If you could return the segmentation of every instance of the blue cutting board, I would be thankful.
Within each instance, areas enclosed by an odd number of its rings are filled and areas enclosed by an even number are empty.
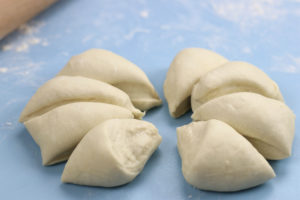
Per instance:
[[[170,118],[162,87],[169,64],[178,51],[186,47],[199,47],[211,49],[232,60],[242,60],[255,64],[271,76],[279,85],[287,103],[297,116],[300,116],[299,102],[300,98],[300,24],[299,3],[295,1],[235,1],[231,0],[219,1],[173,1],[169,0],[157,1],[132,0],[128,1],[90,0],[91,1],[76,0],[72,1],[61,1],[4,39],[0,43],[0,199],[41,199],[45,200],[76,199],[193,199],[300,199],[300,153],[299,118],[296,119],[296,130],[292,156],[286,160],[270,162],[278,177],[258,187],[235,193],[219,193],[202,191],[194,188],[185,182],[181,172],[181,163],[176,146],[176,127],[190,122],[191,112],[178,119]],[[132,61],[142,68],[149,77],[164,102],[162,106],[149,111],[144,119],[155,124],[163,138],[161,145],[151,158],[140,175],[132,183],[116,188],[87,187],[60,183],[60,177],[64,167],[64,163],[44,168],[41,163],[40,150],[22,124],[18,123],[18,117],[29,99],[40,85],[54,76],[65,64],[71,56],[80,53],[90,48],[102,48],[110,50]]]

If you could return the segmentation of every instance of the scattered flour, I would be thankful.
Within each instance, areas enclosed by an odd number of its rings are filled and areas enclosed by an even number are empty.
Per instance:
[[[246,54],[250,54],[252,52],[250,47],[244,47],[242,50],[242,52]]]
[[[48,41],[46,40],[45,40],[41,43],[42,45],[43,46],[45,47],[49,45]]]
[[[137,33],[150,33],[150,30],[148,29],[140,28],[136,28],[132,30],[128,33],[128,34],[124,36],[124,39],[129,40],[133,39]]]
[[[0,121],[0,128],[5,128],[14,129],[15,127],[13,122],[9,121],[5,122],[3,122],[1,123]],[[0,144],[6,137],[5,133],[3,136],[2,134],[2,139],[0,136]]]
[[[149,17],[149,11],[145,10],[142,10],[140,13],[140,15],[141,17],[146,19],[147,18]]]
[[[273,56],[272,59],[272,65],[274,65],[270,68],[272,71],[276,71],[283,72],[293,74],[300,73],[300,57],[294,56],[290,54],[285,54],[287,55],[277,56]]]
[[[5,122],[5,125],[8,126],[12,126],[14,124],[11,122]]]
[[[82,43],[86,43],[95,37],[93,36],[95,35],[90,34],[92,35],[88,35],[86,36],[82,39]]]
[[[179,43],[185,42],[184,41],[184,37],[180,35],[177,36],[172,40],[172,44],[175,45]]]
[[[32,22],[27,23],[20,26],[18,30],[21,33],[27,35],[34,35],[32,34],[37,33],[41,30],[39,29],[45,25],[43,22],[36,21],[32,21]]]
[[[41,39],[39,38],[34,37],[30,39],[29,38],[29,43],[34,45],[37,44],[41,43]]]
[[[163,30],[170,30],[171,29],[171,25],[165,24],[164,24],[160,26],[160,29]]]
[[[39,45],[44,46],[48,46],[49,44],[47,40],[42,38],[37,37],[37,36],[44,24],[43,22],[32,21],[28,23],[21,25],[18,30],[20,36],[19,36],[13,40],[8,40],[8,43],[3,45],[1,49],[3,51],[12,51],[10,50],[20,53],[24,53],[29,52],[31,46]]]
[[[3,45],[2,47],[2,51],[8,51],[12,49],[12,45]]]
[[[8,70],[8,68],[3,67],[5,68],[0,68],[0,74],[3,73],[3,74],[7,72]]]
[[[69,54],[71,53],[67,52],[63,51],[65,52],[61,52],[62,55],[68,57],[71,55]]]
[[[289,11],[283,8],[284,1],[264,0],[254,0],[250,1],[244,0],[239,1],[231,0],[226,0],[220,1],[214,0],[209,2],[215,14],[224,19],[238,24],[243,28],[248,28],[254,25],[259,23],[263,20],[276,20],[286,15]]]
[[[29,44],[26,42],[25,42],[21,44],[16,47],[15,50],[17,52],[28,52]]]

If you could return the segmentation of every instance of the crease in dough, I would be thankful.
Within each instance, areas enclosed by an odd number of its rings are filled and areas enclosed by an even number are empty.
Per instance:
[[[176,55],[171,64],[168,70],[164,84],[164,94],[168,104],[170,115],[175,118],[179,117],[189,110],[191,106],[190,103],[190,98],[192,91],[193,87],[201,77],[211,70],[218,67],[225,63],[229,61],[222,56],[209,50],[198,48],[186,48],[181,51]]]
[[[132,112],[136,118],[141,119],[145,114],[133,106],[130,99],[128,95],[121,90],[103,82],[83,77],[77,76],[69,77],[71,76],[60,76],[52,79],[47,82],[39,88],[29,101],[21,114],[19,121],[22,122],[26,121],[32,118],[43,114],[59,106],[70,103],[77,102],[99,102],[117,105],[126,108]]]
[[[33,118],[25,122],[24,124],[31,135],[40,148],[43,162],[43,165],[50,165],[67,160],[73,150],[86,133],[93,127],[106,120],[114,118],[133,118],[133,114],[129,110],[122,107],[110,104],[95,102],[76,102],[57,107],[42,115]]]
[[[245,62],[237,61],[229,62],[213,70],[202,76],[200,80],[194,85],[191,97],[191,102],[192,110],[194,111],[201,105],[217,97],[232,93],[241,92],[252,92],[260,94],[267,97],[275,99],[280,101],[284,101],[278,86],[273,80],[269,78],[267,74],[266,74],[255,66]]]
[[[143,169],[146,163],[152,154],[158,147],[161,142],[161,137],[158,133],[158,130],[151,123],[144,121],[132,119],[111,119],[102,123],[90,130],[78,145],[67,162],[62,177],[62,182],[65,182],[84,185],[110,187],[122,185],[132,181]]]
[[[196,121],[201,120],[217,119],[229,124],[241,134],[249,139],[258,151],[266,158],[272,160],[278,160],[286,158],[291,155],[292,145],[294,136],[295,122],[295,116],[294,114],[287,105],[280,101],[265,97],[259,94],[246,92],[239,92],[218,97],[198,107],[192,116],[192,119]]]
[[[153,86],[144,72],[137,66],[131,62],[124,58],[112,52],[106,50],[100,49],[91,49],[78,55],[72,57],[63,69],[59,73],[57,76],[67,75],[68,76],[81,76],[102,81],[112,85],[122,90],[127,93],[135,107],[143,111],[145,111],[153,107],[161,105],[162,101],[155,90]],[[147,101],[143,100],[147,98]]]
[[[187,125],[177,128],[177,143],[178,151],[182,160],[182,170],[185,180],[190,184],[200,189],[223,192],[228,192],[237,191],[257,186],[276,176],[272,168],[262,155],[242,136],[235,131],[232,127],[221,121],[212,119],[208,121],[203,121],[193,122]]]

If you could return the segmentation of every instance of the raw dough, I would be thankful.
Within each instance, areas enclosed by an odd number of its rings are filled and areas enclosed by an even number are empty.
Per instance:
[[[68,159],[69,156],[75,147],[83,137],[91,128],[108,119],[117,118],[133,118],[132,114],[129,110],[122,107],[109,104],[94,102],[76,102],[57,107],[46,113],[40,116],[35,117],[29,120],[24,123],[30,133],[35,141],[40,147],[42,156],[43,164],[48,165],[54,164]]]
[[[110,84],[122,90],[128,94],[135,107],[139,108],[143,111],[162,104],[162,102],[148,78],[142,70],[137,66],[131,62],[120,56],[109,51],[101,49],[91,49],[83,53],[72,57],[64,68],[59,72],[58,76],[62,75],[77,76],[82,76],[102,81]]]
[[[104,122],[92,129],[82,140],[78,145],[70,157],[65,167],[62,177],[62,181],[72,183],[84,185],[110,187],[122,185],[132,181],[142,170],[146,162],[159,145],[161,141],[161,137],[158,133],[158,130],[149,122],[132,119],[112,119]]]
[[[261,154],[243,137],[227,124],[217,120],[208,120],[210,121],[193,122],[177,129],[178,150],[182,160],[182,170],[184,177],[188,183],[200,189],[207,190],[228,192],[231,191],[236,191],[250,188],[263,183],[276,176],[271,167]]]
[[[101,102],[121,106],[133,112],[136,118],[141,119],[145,114],[133,106],[130,99],[128,95],[122,91],[106,83],[92,79],[76,76],[60,76],[54,78],[50,80],[40,87],[28,103],[21,114],[20,118],[20,122],[23,122],[31,118],[42,114],[56,107],[61,105],[80,101]]]
[[[202,76],[198,83],[194,85],[191,97],[191,102],[192,110],[195,111],[199,106],[208,101],[214,98],[231,93],[240,92],[251,92],[258,93],[267,97],[283,101],[283,98],[279,89],[276,83],[268,77],[269,76],[253,65],[245,62],[236,61],[234,62],[229,62],[213,70]]]
[[[289,157],[291,154],[292,145],[294,134],[295,120],[295,116],[293,113],[283,102],[268,98],[255,93],[242,92],[240,93],[235,93],[222,96],[214,99],[200,106],[192,116],[193,120],[202,120],[217,119],[225,122],[229,124],[241,134],[245,136],[257,149],[265,158],[275,160],[283,159]]]
[[[166,79],[164,83],[164,92],[166,99],[168,103],[169,109],[171,116],[176,117],[180,116],[190,109],[190,97],[194,84],[205,74],[209,71],[227,62],[227,59],[218,54],[208,50],[199,48],[188,48],[179,52],[174,59],[171,64],[167,73]]]

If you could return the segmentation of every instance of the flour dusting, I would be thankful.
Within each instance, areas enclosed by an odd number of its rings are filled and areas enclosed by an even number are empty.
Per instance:
[[[137,33],[150,33],[150,30],[142,28],[136,28],[132,30],[126,35],[123,37],[127,40],[130,40],[134,38]]]
[[[31,44],[36,45],[34,44],[39,44],[41,41],[41,39],[39,38],[34,37],[30,39],[29,42]]]
[[[246,54],[250,54],[252,52],[250,47],[244,47],[242,50],[242,52]]]
[[[95,35],[91,34],[86,36],[82,39],[82,43],[86,43],[95,37],[93,36]]]
[[[149,11],[145,10],[144,10],[140,12],[140,16],[143,18],[145,18],[145,19],[149,17]]]
[[[2,47],[2,51],[8,51],[12,49],[12,45],[3,45]]]
[[[25,42],[21,44],[16,47],[15,50],[17,52],[28,52],[29,46],[30,45],[26,42]]]
[[[273,56],[272,59],[273,65],[270,69],[273,71],[277,71],[282,72],[293,74],[298,73],[300,73],[300,57],[295,56],[290,54],[285,54],[287,55],[277,56]]]
[[[38,37],[37,35],[39,34],[40,30],[45,24],[45,23],[37,21],[32,21],[25,24],[21,25],[18,30],[17,30],[19,34],[18,37],[13,40],[8,40],[7,44],[4,44],[1,49],[1,51],[14,51],[18,53],[25,53],[29,52],[31,47],[34,46],[38,45],[43,46],[45,47],[49,45],[49,43],[46,39]]]
[[[12,126],[13,125],[12,122],[5,122],[5,125],[8,126]]]
[[[3,74],[7,72],[8,70],[8,68],[0,68],[0,74],[3,73]]]
[[[39,29],[45,25],[45,23],[38,21],[32,21],[32,22],[25,24],[21,25],[18,30],[21,33],[27,35],[34,35],[32,34],[37,33],[41,30]]]
[[[45,40],[40,44],[45,47],[49,45],[48,41],[46,40]]]

